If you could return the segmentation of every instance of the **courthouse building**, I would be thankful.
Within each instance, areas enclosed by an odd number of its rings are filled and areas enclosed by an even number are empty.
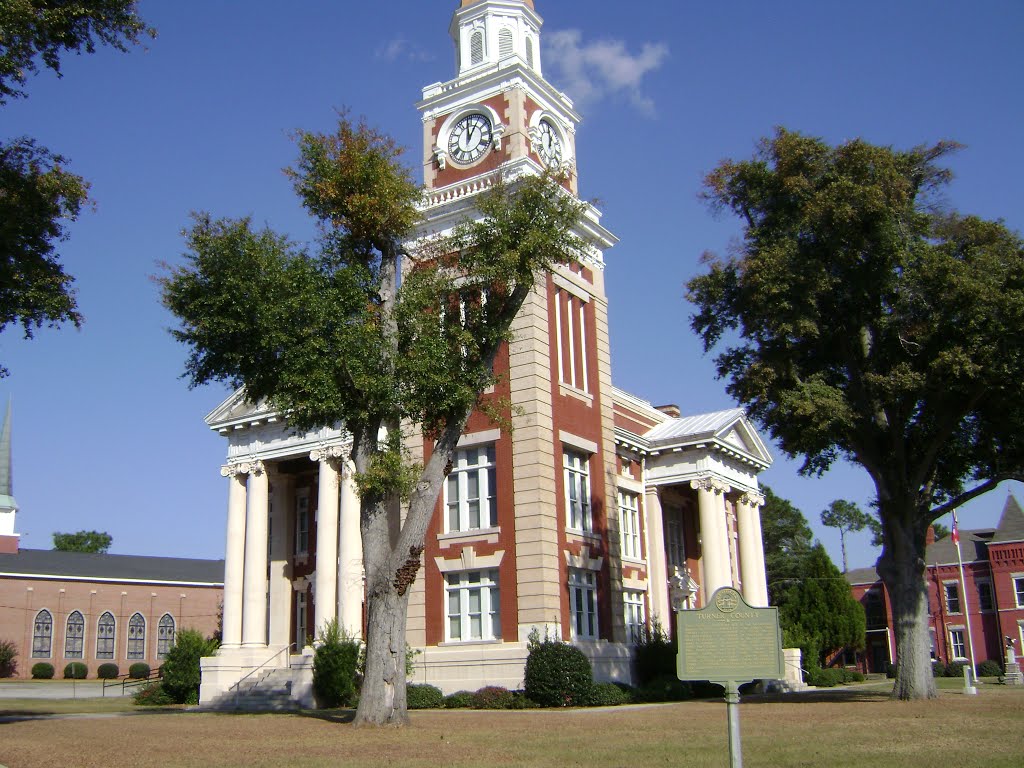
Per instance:
[[[612,386],[604,253],[617,242],[591,205],[579,225],[579,233],[591,246],[583,259],[540,280],[514,323],[514,339],[497,357],[495,395],[512,402],[514,431],[503,431],[477,412],[468,423],[427,536],[422,568],[412,590],[407,640],[417,650],[415,678],[451,691],[491,684],[520,687],[530,632],[559,636],[576,644],[593,660],[596,679],[630,681],[633,640],[654,620],[669,629],[675,609],[698,608],[719,586],[735,586],[753,606],[767,605],[757,477],[773,460],[741,410],[684,416],[676,406],[655,406]],[[301,648],[334,616],[350,634],[362,634],[364,610],[358,499],[348,461],[349,442],[341,424],[297,435],[281,414],[237,392],[206,417],[207,424],[227,439],[227,540],[222,651],[203,662],[202,702],[211,703],[255,669],[302,667]],[[568,170],[567,188],[574,194],[585,159],[576,157],[575,137],[580,118],[571,100],[543,78],[540,18],[531,0],[462,0],[450,23],[457,58],[455,79],[424,87],[421,111],[426,193],[418,238],[444,233],[474,214],[474,196],[491,185],[496,174],[538,174],[548,165]],[[409,451],[421,456],[424,446],[417,440]]]

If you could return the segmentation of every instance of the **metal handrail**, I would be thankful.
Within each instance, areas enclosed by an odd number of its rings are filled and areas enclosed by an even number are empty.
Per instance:
[[[159,668],[143,678],[132,678],[129,673],[112,680],[103,680],[103,697],[105,697],[107,688],[115,687],[120,685],[122,689],[122,697],[127,687],[145,684],[160,679],[162,675]]]
[[[229,687],[229,693],[234,689],[234,704],[237,709],[240,693],[240,684],[251,676],[255,674],[275,660],[281,655],[286,652],[290,652],[292,648],[296,647],[297,643],[291,643],[277,652],[260,665],[252,670],[236,682],[236,683]]]

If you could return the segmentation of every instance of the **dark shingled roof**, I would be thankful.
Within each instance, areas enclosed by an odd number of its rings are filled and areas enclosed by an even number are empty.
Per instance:
[[[121,580],[222,585],[224,576],[224,560],[211,560],[87,553],[50,550],[24,549],[15,554],[0,554],[0,573],[29,576],[50,576],[86,579]]]
[[[845,573],[845,577],[851,585],[855,585],[872,584],[880,580],[875,567],[862,567],[864,568],[851,569]]]
[[[1003,543],[1024,541],[1024,512],[1015,498],[1011,493],[1007,499],[998,525],[991,543]]]
[[[983,561],[987,560],[987,545],[992,538],[994,530],[990,529],[964,530],[959,530],[961,555],[963,562]],[[926,549],[926,561],[928,565],[939,564],[957,564],[956,546],[953,542],[950,535],[936,541]]]

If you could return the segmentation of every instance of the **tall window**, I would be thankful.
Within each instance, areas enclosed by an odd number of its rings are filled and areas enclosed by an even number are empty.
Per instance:
[[[639,560],[642,556],[639,525],[639,498],[637,494],[619,490],[618,496],[623,546],[623,556]]]
[[[596,583],[596,572],[574,568],[569,568],[570,615],[572,620],[571,634],[574,638],[587,639],[596,639],[598,635],[598,625]]]
[[[872,589],[867,592],[864,597],[864,606],[866,618],[866,629],[884,629],[886,626],[886,617],[884,601],[880,591],[876,589]]]
[[[97,629],[97,636],[96,655],[97,659],[114,659],[116,624],[113,614],[108,611],[102,614],[98,620]]]
[[[309,552],[309,497],[306,491],[296,495],[295,502],[295,508],[296,512],[295,517],[296,528],[295,537],[295,552],[298,556]]]
[[[69,614],[66,627],[65,648],[65,658],[74,659],[83,659],[84,630],[84,618],[81,612],[76,610]]]
[[[528,66],[532,68],[534,67],[534,50],[533,43],[532,39],[528,38],[526,40],[526,58]]]
[[[964,629],[950,629],[950,649],[954,658],[958,659],[962,659],[966,658],[966,652],[964,642]]]
[[[470,40],[470,57],[471,65],[476,65],[483,62],[484,52],[484,40],[482,31],[478,30],[472,33]]]
[[[173,617],[169,614],[164,614],[160,619],[158,625],[157,659],[165,659],[175,640],[176,625]]]
[[[987,581],[978,581],[976,584],[978,592],[979,604],[980,611],[990,611],[994,610],[994,601],[991,582]]]
[[[956,614],[961,612],[958,584],[953,582],[943,584],[945,597],[947,613],[952,614]]]
[[[128,634],[127,659],[145,659],[145,637],[146,631],[145,620],[140,613],[136,613],[131,616],[128,626]]]
[[[682,510],[677,507],[666,507],[664,512],[667,562],[670,568],[676,567],[682,570],[686,564],[686,558]]]
[[[295,613],[296,629],[296,642],[300,647],[305,645],[308,634],[307,607],[307,597],[306,592],[298,592],[296,595],[296,609]]]
[[[563,452],[563,457],[566,491],[567,525],[570,530],[586,532],[591,532],[593,528],[590,499],[589,484],[589,459],[581,453],[567,449],[566,448]]]
[[[1014,590],[1016,603],[1016,607],[1020,608],[1024,608],[1024,576],[1017,576],[1013,578],[1014,586]]]
[[[446,532],[464,531],[497,526],[496,474],[494,444],[457,450],[453,463],[453,470],[448,476],[445,491],[446,514],[445,523]]]
[[[499,31],[498,39],[499,43],[499,57],[504,58],[513,54],[514,48],[513,36],[512,31],[507,28],[504,28]]]
[[[446,575],[447,619],[446,641],[486,640],[500,639],[501,635],[498,570],[453,572]]]
[[[53,621],[51,613],[44,608],[37,613],[34,623],[32,653],[32,658],[49,658],[51,654]]]
[[[645,626],[644,593],[639,591],[629,590],[623,590],[624,599],[626,632],[628,641],[635,644],[642,640]]]
[[[563,383],[582,391],[590,391],[587,373],[586,316],[586,302],[581,298],[558,287],[556,291],[556,316],[557,350],[559,365],[559,380]]]

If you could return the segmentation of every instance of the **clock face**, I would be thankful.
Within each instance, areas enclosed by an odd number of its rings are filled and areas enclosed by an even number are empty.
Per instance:
[[[451,132],[448,141],[448,151],[455,162],[465,165],[474,163],[481,159],[490,148],[492,144],[492,128],[489,119],[481,114],[472,114],[460,119]]]
[[[548,167],[555,167],[561,163],[563,151],[561,138],[549,121],[545,120],[541,120],[539,126],[539,131],[537,151],[540,158]]]

